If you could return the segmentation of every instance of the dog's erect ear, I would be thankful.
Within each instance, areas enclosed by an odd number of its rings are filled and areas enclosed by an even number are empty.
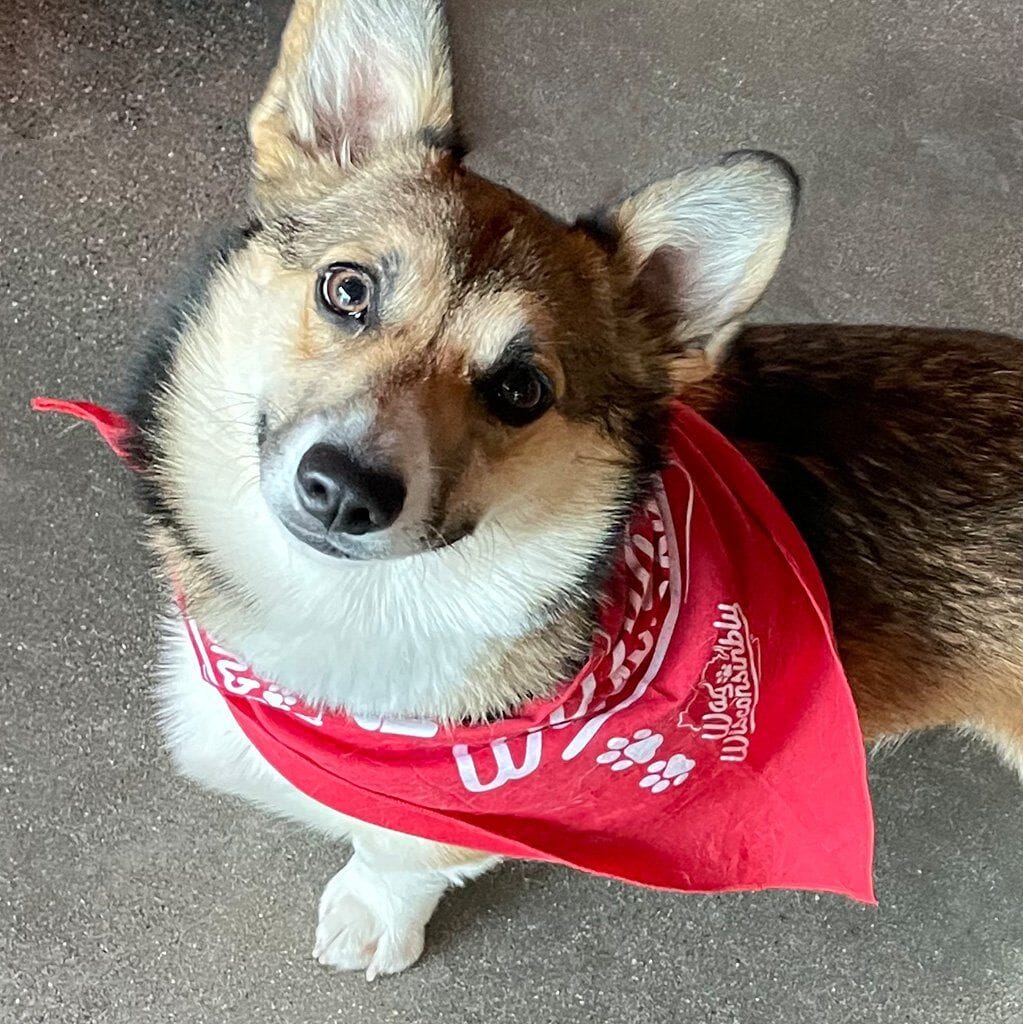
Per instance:
[[[792,168],[782,159],[756,150],[731,153],[715,164],[690,170],[641,190],[603,218],[602,229],[616,249],[616,258],[631,281],[632,300],[638,311],[685,349],[702,348],[714,364],[740,317],[758,300],[774,274],[786,245],[798,199],[799,182]]]
[[[452,133],[451,75],[445,24],[439,0],[297,0],[284,32],[278,62],[264,94],[251,115],[249,124],[258,189],[282,187],[310,171],[310,161],[344,168],[365,161],[389,141],[418,136],[441,145]]]

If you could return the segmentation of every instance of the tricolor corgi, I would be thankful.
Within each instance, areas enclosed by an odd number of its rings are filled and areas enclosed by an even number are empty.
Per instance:
[[[298,0],[285,31],[278,64],[252,116],[252,221],[227,239],[169,329],[152,341],[130,377],[121,442],[137,473],[150,543],[176,596],[162,656],[161,718],[175,762],[186,775],[351,843],[354,851],[321,898],[314,954],[323,965],[375,975],[402,971],[421,955],[426,924],[444,891],[485,871],[500,855],[539,856],[680,890],[780,884],[839,889],[869,900],[869,809],[862,778],[862,746],[919,729],[954,725],[988,739],[1018,771],[1023,757],[1023,347],[1009,337],[907,329],[742,325],[780,263],[797,206],[798,178],[784,160],[763,152],[736,152],[643,189],[601,214],[566,224],[464,166],[455,129],[446,27],[435,0]],[[722,800],[819,748],[813,805],[845,853],[803,834],[797,861],[750,876],[762,822],[715,864],[686,802]],[[611,785],[615,804],[643,816],[620,850],[596,805]],[[675,863],[655,835],[676,828],[689,861]],[[790,827],[783,801],[769,807],[774,827]],[[330,735],[329,763],[317,761],[316,738]],[[551,808],[579,819],[562,832]]]

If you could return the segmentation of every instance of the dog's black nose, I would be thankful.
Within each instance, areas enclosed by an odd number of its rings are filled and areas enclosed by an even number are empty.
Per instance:
[[[296,492],[302,507],[329,530],[351,535],[361,535],[385,529],[397,519],[403,507],[406,495],[404,483],[397,476],[361,465],[347,451],[329,444],[319,443],[314,445],[303,455],[296,474]]]

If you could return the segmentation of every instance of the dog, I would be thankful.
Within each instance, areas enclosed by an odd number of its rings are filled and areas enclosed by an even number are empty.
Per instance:
[[[253,154],[252,222],[217,250],[195,292],[135,365],[125,397],[150,545],[192,618],[288,693],[358,716],[465,723],[498,722],[532,699],[548,696],[581,665],[591,642],[609,559],[633,510],[645,500],[663,460],[662,431],[676,397],[710,421],[756,466],[801,532],[828,586],[837,638],[867,744],[946,725],[980,735],[1023,772],[1023,350],[1014,339],[984,334],[866,327],[742,326],[781,261],[798,201],[798,178],[781,158],[744,151],[651,185],[596,216],[565,224],[463,166],[455,127],[445,22],[434,0],[298,0],[285,30],[278,63],[249,123]],[[324,965],[376,975],[403,971],[421,955],[426,925],[445,890],[486,872],[495,856],[367,824],[316,801],[267,765],[214,689],[200,679],[186,636],[171,628],[162,653],[161,722],[176,764],[189,777],[352,843],[353,855],[322,893],[314,954]]]

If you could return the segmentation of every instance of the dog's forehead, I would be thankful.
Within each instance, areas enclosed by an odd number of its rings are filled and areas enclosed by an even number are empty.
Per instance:
[[[589,237],[559,220],[518,194],[466,170],[453,179],[452,186],[458,219],[451,241],[453,250],[461,259],[465,277],[475,279],[495,275],[523,279],[540,288],[546,283],[555,284],[564,277],[583,276],[597,264],[603,264],[603,253]]]
[[[313,270],[334,259],[377,264],[386,260],[390,271],[400,275],[403,268],[432,264],[431,273],[441,273],[461,295],[472,291],[523,288],[545,299],[570,291],[585,290],[607,264],[603,251],[587,234],[555,218],[520,195],[445,160],[409,171],[354,175],[333,191],[279,221],[276,228],[287,262]]]

